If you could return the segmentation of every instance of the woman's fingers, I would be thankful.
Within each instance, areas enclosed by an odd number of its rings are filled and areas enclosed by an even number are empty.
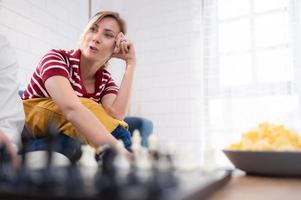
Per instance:
[[[134,65],[136,61],[135,54],[135,49],[133,44],[132,41],[126,39],[124,35],[121,32],[116,38],[116,45],[112,55],[112,57],[121,59],[127,62],[128,63],[134,63]]]
[[[116,45],[113,51],[113,54],[117,54],[119,51],[119,47]]]
[[[116,47],[118,47],[114,49],[114,53],[121,53],[123,54],[128,53],[128,48],[129,50],[128,43],[128,42],[125,37],[123,33],[120,32],[117,37],[116,40]]]
[[[128,54],[128,49],[129,45],[127,41],[125,39],[123,40],[122,40],[120,45],[121,47],[122,53],[126,54],[127,52]]]

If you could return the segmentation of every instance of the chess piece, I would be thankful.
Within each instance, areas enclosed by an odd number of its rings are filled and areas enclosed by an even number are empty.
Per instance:
[[[81,150],[82,148],[82,156],[80,158],[79,163],[81,167],[91,170],[93,170],[97,169],[97,162],[95,158],[94,159],[95,153],[95,149],[89,145],[82,145]]]
[[[210,142],[209,143],[205,145],[204,156],[204,160],[202,168],[203,171],[207,173],[214,173],[217,168],[216,164],[216,160],[215,155],[216,157],[216,151]]]
[[[68,197],[77,197],[85,196],[86,194],[85,186],[84,185],[84,181],[81,170],[80,169],[77,164],[78,159],[75,155],[74,157],[71,157],[70,164],[67,168],[66,171],[65,185],[67,194],[68,194]]]
[[[141,148],[141,138],[140,134],[138,130],[136,130],[133,132],[132,141],[132,150],[134,154],[138,153]]]
[[[14,184],[16,181],[18,177],[17,176],[16,170],[12,165],[11,161],[11,157],[9,154],[7,149],[5,145],[1,143],[0,146],[0,183],[2,188],[14,189]]]
[[[148,150],[149,148],[149,153],[152,161],[155,162],[159,159],[159,147],[157,137],[156,138],[155,134],[153,134],[149,136],[148,141],[149,146]]]
[[[123,142],[120,140],[119,140],[116,146],[116,155],[114,159],[113,163],[116,169],[118,175],[118,179],[125,179],[127,176],[130,170],[130,164],[128,158],[126,158],[125,154],[125,150]]]
[[[132,165],[125,181],[123,181],[121,186],[123,187],[121,194],[123,198],[123,200],[145,200],[148,193],[147,192],[148,187],[147,186],[149,180],[151,164],[149,163],[145,163],[145,161],[147,162],[144,157],[147,152],[143,148],[136,152],[139,152],[139,154],[136,153],[134,158],[134,162]]]
[[[148,178],[150,170],[151,170],[151,163],[148,150],[144,147],[141,146],[141,136],[138,130],[135,130],[133,134],[132,142],[133,140],[132,148],[134,156],[134,160],[133,167],[135,171],[136,169],[136,173],[139,178],[139,179],[143,179],[142,182],[147,180],[146,179]]]
[[[175,169],[175,159],[176,151],[176,147],[174,143],[171,142],[167,144],[166,153],[167,160],[169,161],[170,165],[171,168],[174,169]]]
[[[0,166],[1,168],[5,165],[10,163],[11,161],[11,157],[8,152],[6,147],[5,144],[0,143]]]
[[[102,167],[103,172],[101,176],[102,182],[97,184],[102,185],[100,189],[103,191],[100,194],[100,198],[110,199],[127,200],[140,200],[144,199],[145,194],[145,188],[141,180],[137,175],[137,169],[135,164],[129,162],[129,160],[126,156],[124,145],[122,141],[118,141],[117,146],[113,149],[115,154],[112,163],[110,162],[112,157],[110,158],[106,158],[104,153],[102,160],[103,160]],[[140,152],[140,136],[136,134],[136,140],[135,138],[136,143],[134,152]]]
[[[155,137],[149,140],[150,148],[150,153],[152,157],[153,169],[151,178],[148,184],[148,196],[147,200],[153,199],[158,200],[169,199],[170,193],[174,190],[176,190],[179,184],[179,181],[174,172],[175,171],[174,162],[174,156],[175,150],[174,145],[171,144],[167,145],[166,152],[159,151],[159,146]]]
[[[120,192],[121,190],[120,186],[118,182],[116,172],[116,168],[114,164],[114,160],[116,155],[116,150],[107,145],[103,145],[105,146],[100,146],[98,149],[98,153],[97,157],[99,164],[99,168],[97,172],[96,171],[95,182],[95,189],[99,198],[104,199],[117,200],[121,200]]]
[[[58,133],[58,131],[55,124],[51,122],[48,126],[46,137],[47,142],[46,161],[46,166],[40,170],[38,182],[37,180],[34,184],[38,187],[37,188],[42,191],[44,196],[45,195],[51,197],[63,194],[65,192],[63,187],[64,183],[65,177],[60,176],[61,174],[59,170],[52,165],[53,161],[53,154],[55,147],[57,141],[55,140]]]
[[[18,176],[18,178],[16,184],[17,189],[19,193],[26,193],[26,191],[30,191],[31,189],[31,184],[32,182],[30,178],[29,170],[27,166],[27,161],[26,152],[27,152],[30,134],[28,133],[27,129],[24,129],[25,134],[22,134],[21,140],[22,142],[22,146],[20,151],[21,155],[21,164],[17,172]]]
[[[192,172],[198,170],[199,170],[200,166],[197,161],[195,149],[193,145],[191,144],[187,144],[185,147],[184,144],[182,150],[180,153],[177,160],[176,167],[178,170],[186,172]]]

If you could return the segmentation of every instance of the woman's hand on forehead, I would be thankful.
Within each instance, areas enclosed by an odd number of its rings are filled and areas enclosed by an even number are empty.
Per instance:
[[[116,45],[112,55],[112,57],[119,58],[126,61],[127,63],[128,64],[135,65],[136,61],[135,51],[133,43],[129,40],[126,39],[124,34],[121,32],[117,35],[116,40]]]
[[[125,36],[122,32],[119,32],[116,37],[116,41],[115,39],[116,43],[116,44],[120,44],[120,42],[125,41],[126,41]]]
[[[126,45],[127,41],[124,34],[121,32],[117,35],[116,40],[116,47],[114,51],[115,55],[116,53],[120,53],[121,50],[121,53],[127,53],[128,51],[128,47],[127,43]]]

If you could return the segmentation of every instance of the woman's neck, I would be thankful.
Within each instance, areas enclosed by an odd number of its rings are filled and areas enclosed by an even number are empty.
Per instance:
[[[83,79],[84,80],[91,80],[95,78],[95,75],[98,70],[99,70],[100,66],[104,65],[101,63],[103,62],[96,62],[88,59],[83,55],[81,55],[80,60],[80,66],[81,76]]]

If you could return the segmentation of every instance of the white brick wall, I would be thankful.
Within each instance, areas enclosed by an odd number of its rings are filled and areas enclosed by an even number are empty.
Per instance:
[[[88,1],[82,0],[0,0],[0,33],[6,36],[16,50],[20,66],[19,75],[22,90],[26,87],[33,71],[41,58],[46,52],[53,48],[70,49],[75,48],[80,34],[88,20]]]
[[[193,143],[197,148],[197,152],[201,156],[202,142],[201,126],[202,118],[202,113],[201,109],[202,95],[201,82],[202,78],[201,37],[201,0],[166,0],[162,1],[144,0],[131,0],[127,1],[117,0],[93,0],[93,14],[99,10],[114,10],[119,12],[126,20],[128,24],[128,37],[134,41],[136,48],[138,63],[134,87],[130,113],[132,115],[145,117],[151,119],[154,123],[154,131],[158,136],[162,143],[173,141],[180,145],[184,145],[188,143]],[[111,69],[118,77],[122,77],[121,67],[118,62],[114,62]]]
[[[162,1],[144,0],[92,0],[92,15],[100,9],[119,11],[128,22],[128,37],[134,41],[137,53],[138,63],[130,111],[130,115],[141,116],[151,119],[154,123],[154,132],[158,135],[161,142],[173,141],[182,146],[188,143],[193,143],[197,148],[199,154],[202,147],[201,125],[202,117],[201,107],[202,95],[201,82],[202,78],[201,55],[201,17],[199,0],[166,0]],[[20,65],[19,77],[21,82],[21,89],[25,88],[34,69],[44,53],[53,48],[69,49],[75,47],[78,38],[87,21],[88,11],[88,1],[82,0],[0,0],[0,33],[6,35],[16,50]],[[119,83],[124,69],[118,60],[113,60],[111,71]]]

